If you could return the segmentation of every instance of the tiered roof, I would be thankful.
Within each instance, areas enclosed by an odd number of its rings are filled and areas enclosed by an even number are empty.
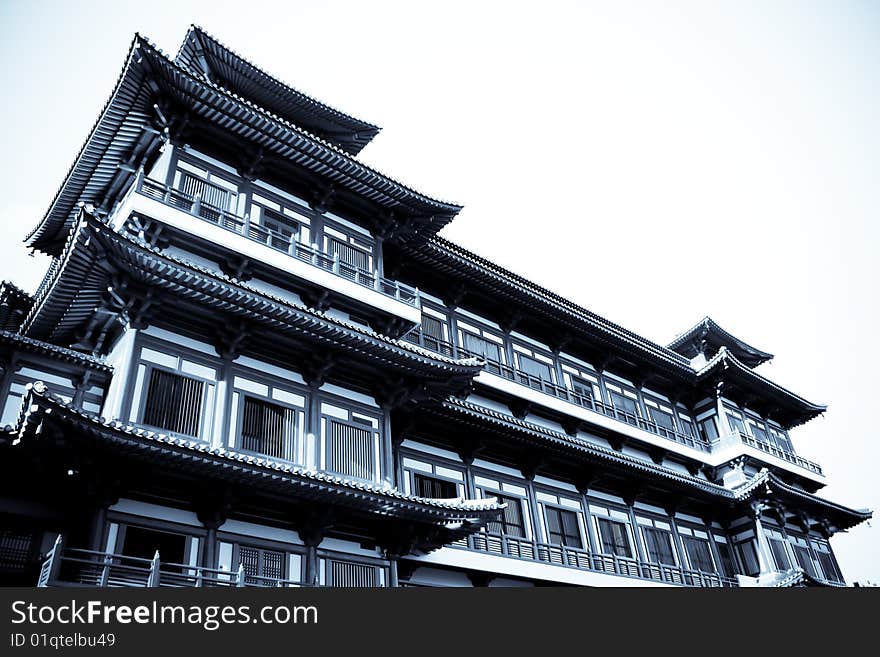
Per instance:
[[[34,299],[31,295],[9,281],[3,281],[0,284],[0,329],[8,331],[16,331],[19,327],[25,315],[30,309],[33,304]]]
[[[193,25],[189,30],[174,61],[188,70],[273,113],[291,123],[300,126],[352,155],[357,155],[380,131],[379,127],[341,112],[289,86],[231,50],[201,28]]]
[[[482,370],[484,362],[478,358],[453,359],[406,342],[384,336],[368,328],[347,322],[289,299],[279,298],[226,275],[169,255],[110,229],[99,220],[83,210],[51,275],[46,278],[36,294],[36,304],[23,323],[23,334],[37,338],[67,344],[102,305],[111,277],[110,269],[123,272],[139,283],[225,314],[252,322],[278,334],[304,341],[316,347],[324,347],[357,353],[364,361],[381,364],[400,375],[417,375],[426,379],[426,385],[435,394],[452,393]],[[278,343],[264,345],[271,350],[277,350]]]
[[[349,153],[328,141],[215,83],[172,60],[141,36],[136,35],[116,86],[45,216],[27,237],[28,245],[55,256],[60,252],[67,232],[76,220],[77,203],[93,204],[99,211],[107,211],[116,197],[130,184],[138,167],[155,155],[164,134],[156,128],[163,119],[159,101],[181,108],[189,113],[188,120],[199,120],[272,156],[277,164],[308,172],[316,179],[373,206],[377,221],[379,213],[394,217],[400,239],[426,239],[447,224],[462,209],[459,205],[430,198],[358,161]],[[173,124],[176,118],[163,117]]]
[[[709,360],[713,356],[723,347],[736,357],[740,362],[751,368],[773,359],[773,354],[757,349],[723,329],[710,317],[706,316],[695,325],[680,335],[668,345],[668,348],[689,358],[702,354]]]
[[[378,516],[394,517],[435,525],[452,533],[446,540],[474,531],[487,522],[496,518],[505,506],[493,498],[471,500],[425,498],[405,493],[395,488],[316,471],[212,447],[209,443],[146,430],[103,418],[76,408],[49,392],[44,384],[37,382],[29,385],[16,426],[9,434],[15,444],[25,445],[41,432],[40,426],[48,421],[64,428],[64,437],[78,448],[110,448],[115,457],[154,463],[157,454],[161,454],[166,464],[178,470],[198,473],[213,479],[237,482],[268,493],[295,493],[296,499],[330,502]]]

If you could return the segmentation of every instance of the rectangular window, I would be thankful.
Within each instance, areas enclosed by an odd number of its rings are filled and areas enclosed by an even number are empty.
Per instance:
[[[658,426],[671,431],[675,430],[674,420],[672,415],[661,409],[648,406],[648,410],[652,421],[658,425]]]
[[[704,572],[715,572],[715,569],[708,541],[694,537],[685,536],[681,536],[688,560],[692,569]]]
[[[572,392],[583,399],[591,402],[593,398],[593,383],[571,376]]]
[[[498,362],[502,362],[500,348],[500,346],[483,338],[464,331],[463,335],[464,339],[464,348],[468,351],[479,356],[483,357],[487,360]]]
[[[772,434],[778,447],[784,451],[791,453],[794,453],[793,445],[784,431],[772,429]]]
[[[299,235],[299,224],[294,220],[280,213],[268,208],[262,208],[262,225],[266,228],[268,233],[267,238],[269,245],[285,251],[289,248],[290,242],[297,239]]]
[[[731,578],[735,578],[737,574],[737,569],[735,563],[734,556],[729,544],[716,540],[715,545],[719,555],[722,572],[724,576]]]
[[[180,178],[180,190],[194,199],[197,195],[203,204],[219,210],[230,211],[235,209],[237,200],[237,192],[232,190],[235,185],[212,174],[208,174],[208,179],[204,179],[187,172],[179,172]]]
[[[799,566],[811,577],[816,577],[817,575],[809,547],[798,545],[794,545],[793,548],[795,556]]]
[[[757,576],[760,571],[759,563],[755,544],[753,539],[750,539],[736,544],[737,551],[746,574],[750,576]]]
[[[717,427],[714,417],[711,417],[703,420],[699,423],[704,437],[708,442],[713,442],[719,438]]]
[[[345,587],[352,588],[375,587],[380,586],[379,570],[376,566],[346,561],[332,559],[327,561],[327,586],[334,587]]]
[[[545,506],[545,516],[547,524],[549,542],[555,544],[583,549],[583,544],[579,528],[577,515],[575,512],[552,507]]]
[[[142,423],[176,433],[198,437],[203,402],[204,382],[192,378],[154,368],[151,373],[146,398],[145,408]]]
[[[742,419],[738,417],[728,413],[727,416],[729,425],[731,430],[735,432],[739,432],[740,434],[745,435],[746,433],[745,427]]]
[[[612,404],[617,411],[623,412],[631,416],[638,416],[637,404],[636,400],[615,391],[609,391]]]
[[[245,582],[250,585],[272,586],[280,580],[285,579],[284,569],[286,558],[285,553],[280,551],[244,546],[239,546],[239,559],[245,574]]]
[[[506,504],[501,519],[489,522],[487,528],[489,532],[522,538],[525,538],[525,529],[522,505],[522,499],[503,495],[490,491],[486,491],[483,496],[492,497],[496,497],[500,504]]]
[[[451,348],[448,344],[445,322],[437,318],[423,314],[421,324],[421,329],[424,346],[428,348],[448,356],[452,356],[452,352]]]
[[[538,378],[548,382],[552,382],[551,369],[549,365],[531,357],[522,354],[518,354],[519,364],[519,369],[530,376]]]
[[[766,431],[762,426],[753,422],[749,424],[754,438],[760,442],[765,444],[769,444],[769,437]]]
[[[675,566],[676,564],[672,542],[672,537],[670,533],[653,527],[641,527],[649,561],[656,563]]]
[[[371,271],[370,263],[371,261],[371,251],[366,247],[354,243],[351,239],[347,242],[336,238],[328,236],[328,246],[330,255],[338,255],[341,262],[363,271]]]
[[[413,480],[414,494],[420,497],[439,499],[448,499],[458,497],[458,486],[453,482],[448,481],[419,473],[414,473]]]
[[[597,518],[598,523],[600,538],[602,545],[602,551],[606,554],[612,554],[621,557],[632,558],[632,551],[626,524],[625,523],[604,518]]]
[[[843,582],[842,575],[832,554],[827,549],[827,547],[822,546],[817,548],[816,553],[825,579],[834,582]]]
[[[33,555],[34,533],[21,532],[4,529],[0,531],[0,568],[11,570],[20,570],[29,565]]]
[[[791,566],[784,540],[772,536],[768,536],[768,541],[777,570],[784,571],[790,569]]]
[[[326,469],[335,473],[365,479],[374,479],[376,470],[374,447],[374,433],[369,429],[355,426],[329,418],[326,445]]]
[[[242,422],[241,437],[241,448],[250,451],[280,459],[291,460],[293,452],[293,445],[295,433],[296,411],[276,404],[250,397],[245,397]]]

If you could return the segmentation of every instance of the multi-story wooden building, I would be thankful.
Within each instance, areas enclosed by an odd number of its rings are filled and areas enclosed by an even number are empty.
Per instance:
[[[0,441],[0,567],[6,584],[427,586],[843,584],[828,539],[871,516],[818,497],[825,480],[821,467],[796,454],[788,431],[825,410],[764,378],[755,368],[773,356],[746,344],[706,318],[667,347],[642,338],[436,235],[462,208],[428,197],[372,169],[356,157],[379,129],[291,89],[193,26],[173,59],[137,35],[111,95],[45,216],[27,237],[27,246],[53,257],[45,278],[32,295],[8,283],[0,289],[3,432]]]

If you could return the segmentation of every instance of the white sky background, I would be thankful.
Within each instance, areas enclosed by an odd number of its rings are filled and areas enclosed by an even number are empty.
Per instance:
[[[798,452],[824,465],[830,482],[823,494],[851,506],[879,509],[877,411],[878,235],[880,5],[869,2],[546,2],[526,4],[507,2],[285,2],[65,2],[0,0],[0,78],[6,95],[0,109],[5,156],[0,159],[0,274],[33,292],[48,265],[46,257],[29,258],[20,240],[43,215],[117,79],[135,30],[174,55],[190,23],[195,21],[246,58],[317,99],[385,128],[360,156],[363,161],[430,195],[465,204],[465,209],[443,235],[647,337],[664,344],[708,313],[729,331],[778,357],[758,371],[811,400],[831,405],[826,415],[792,432]],[[864,524],[832,541],[847,579],[880,582],[879,529]]]

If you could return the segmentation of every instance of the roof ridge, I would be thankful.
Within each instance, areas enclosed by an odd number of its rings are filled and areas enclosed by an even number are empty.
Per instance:
[[[181,57],[191,34],[204,36],[212,41],[258,73],[294,93],[304,98],[331,113],[360,124],[366,128],[373,128],[377,133],[381,131],[381,127],[373,123],[356,117],[332,106],[312,96],[293,87],[277,75],[257,65],[248,58],[243,56],[236,50],[232,48],[201,26],[193,23],[189,28],[174,59],[175,63]]]

